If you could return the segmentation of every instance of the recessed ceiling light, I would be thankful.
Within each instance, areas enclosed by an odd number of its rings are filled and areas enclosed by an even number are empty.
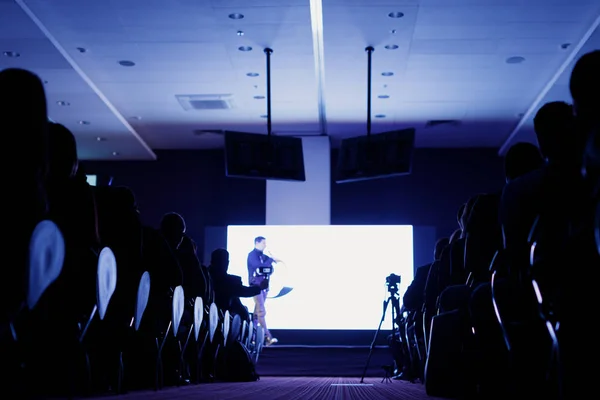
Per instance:
[[[392,45],[387,45],[386,44],[385,49],[391,50],[394,50],[399,48],[399,46],[394,44],[390,44]]]
[[[131,67],[137,65],[133,62],[128,60],[123,60],[118,62],[121,66],[127,67]]]
[[[386,118],[386,115],[381,114],[377,114],[376,116],[375,114],[375,118],[381,118],[379,119],[383,118]]]
[[[387,95],[379,95],[378,98],[381,99],[387,99],[391,96]]]
[[[240,30],[238,31],[237,32],[237,36],[244,36],[244,32]]]
[[[404,13],[400,12],[390,12],[388,15],[388,17],[393,18],[402,18],[404,15]]]
[[[394,73],[392,72],[383,72],[381,75],[385,77],[390,77],[394,75]]]
[[[78,123],[81,125],[90,125],[91,123],[89,121],[81,120]]]
[[[525,61],[525,58],[520,56],[514,56],[506,59],[506,63],[509,64],[517,64],[521,63]]]
[[[20,53],[12,51],[4,51],[3,54],[4,56],[9,57],[15,58],[20,57]]]
[[[397,30],[396,29],[392,29],[390,32],[390,34],[396,34],[397,32]]]
[[[107,139],[103,137],[98,137],[97,136],[96,141],[101,142],[106,141]]]
[[[252,47],[248,46],[242,46],[238,47],[239,52],[240,51],[247,52],[252,51]]]
[[[253,85],[254,89],[258,89],[258,85],[254,85],[254,87]]]
[[[564,50],[568,49],[571,45],[571,43],[564,43],[560,45],[561,49],[565,49]]]
[[[257,95],[258,96],[254,96],[253,98],[259,100],[265,99],[265,96]]]
[[[259,75],[259,73],[256,73],[253,72],[245,74],[249,77],[258,77]]]
[[[77,47],[76,50],[81,53],[86,53],[87,51],[88,50],[82,47]]]
[[[264,119],[268,118],[268,115],[261,115],[260,118],[264,118]]]
[[[60,106],[68,106],[71,104],[65,101],[57,101],[56,104]]]
[[[117,156],[120,154],[118,152],[114,151],[112,153],[113,156]]]
[[[228,18],[229,16],[230,19],[239,20],[244,18],[244,15],[240,13],[232,13],[233,14],[229,14]]]

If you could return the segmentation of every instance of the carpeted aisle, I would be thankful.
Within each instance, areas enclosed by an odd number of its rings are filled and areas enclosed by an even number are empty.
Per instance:
[[[135,400],[157,400],[176,399],[181,400],[204,399],[227,400],[309,400],[315,399],[364,400],[377,399],[412,400],[435,400],[435,398],[426,396],[423,385],[397,381],[390,383],[381,383],[381,378],[365,378],[365,384],[359,384],[359,378],[292,377],[262,377],[260,381],[247,383],[210,383],[194,386],[189,386],[178,388],[168,388],[158,392],[150,391],[144,391],[116,397],[112,396],[104,399]]]

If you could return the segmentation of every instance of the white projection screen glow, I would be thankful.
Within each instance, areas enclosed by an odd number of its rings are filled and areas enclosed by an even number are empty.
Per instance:
[[[404,292],[413,279],[413,227],[408,225],[354,226],[331,225],[313,226],[270,226],[227,226],[227,248],[230,254],[229,273],[243,277],[244,284],[248,285],[247,255],[254,247],[254,238],[260,236],[265,237],[267,246],[264,252],[283,262],[273,264],[274,270],[271,280],[269,296],[275,296],[283,286],[292,287],[292,291],[280,297],[267,299],[267,322],[270,329],[309,330],[375,330],[381,318],[384,301],[390,296],[385,283],[386,277],[393,273],[402,277],[399,287],[401,305]],[[241,299],[251,313],[254,308],[253,298]],[[388,308],[387,324],[391,327]]]

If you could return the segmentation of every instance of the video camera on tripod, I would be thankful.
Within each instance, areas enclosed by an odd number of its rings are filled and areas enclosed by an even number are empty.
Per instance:
[[[396,335],[398,318],[400,314],[399,295],[399,286],[402,277],[393,273],[386,277],[386,286],[390,295],[383,303],[383,311],[382,316],[372,342],[371,343],[369,352],[360,382],[364,384],[364,380],[377,340],[378,336],[385,318],[388,307],[391,303],[392,327],[392,335]]]
[[[388,291],[392,294],[397,294],[399,289],[398,286],[401,282],[401,276],[400,276],[393,273],[392,274],[386,277],[386,284]]]

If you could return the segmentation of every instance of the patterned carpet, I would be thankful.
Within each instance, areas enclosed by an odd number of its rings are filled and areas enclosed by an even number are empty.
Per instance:
[[[248,383],[216,383],[176,388],[168,388],[158,392],[150,391],[137,392],[117,397],[113,396],[103,398],[114,400],[165,400],[169,399],[186,400],[198,399],[233,400],[326,400],[330,399],[349,400],[391,399],[398,400],[435,400],[435,398],[427,396],[422,385],[398,381],[390,383],[381,383],[381,379],[375,378],[365,378],[365,384],[359,384],[359,378],[290,377],[262,377],[260,381]]]

